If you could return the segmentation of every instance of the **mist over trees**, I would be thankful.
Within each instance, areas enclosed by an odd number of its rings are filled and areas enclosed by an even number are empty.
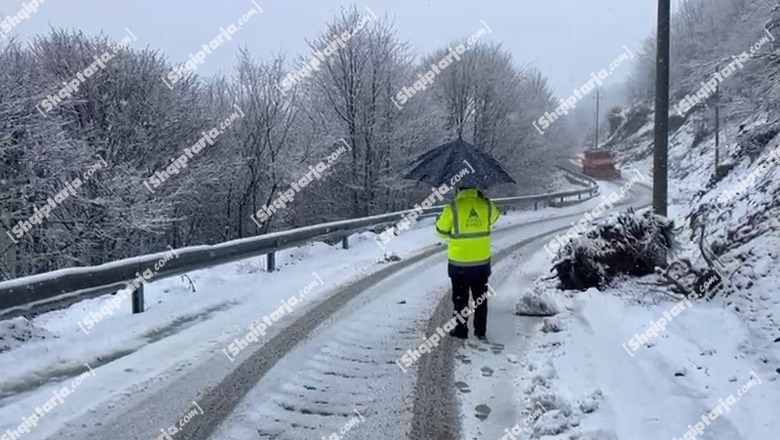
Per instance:
[[[720,86],[722,111],[721,116],[725,122],[739,120],[756,112],[772,112],[780,110],[774,83],[767,75],[776,69],[768,54],[780,47],[780,40],[772,42],[764,29],[771,31],[775,38],[780,37],[780,4],[761,0],[687,0],[676,3],[672,13],[670,34],[670,100],[675,105],[688,94],[693,94],[720,69],[732,62],[732,57],[745,52],[750,53],[750,47],[765,37],[767,41],[747,66],[725,80]],[[603,98],[600,114],[601,141],[605,142],[610,135],[616,132],[618,119],[629,120],[635,129],[652,119],[655,95],[656,55],[656,32],[646,37],[638,47],[631,47],[635,57],[625,68],[632,69],[629,77],[624,83],[604,85],[602,92]],[[593,137],[594,105],[579,106],[569,119],[570,125],[580,134],[576,142],[590,146]],[[708,100],[686,116],[697,119],[697,138],[702,139],[714,133],[714,100]],[[669,117],[676,119],[672,124],[673,129],[680,126],[678,113],[673,110]],[[603,147],[609,149],[619,148],[619,142],[608,142]],[[618,117],[621,111],[632,112]]]
[[[670,68],[670,85],[673,101],[678,101],[701,87],[701,82],[712,78],[717,67],[723,68],[732,61],[732,57],[747,51],[750,55],[749,48],[763,37],[767,37],[764,29],[770,30],[776,38],[780,36],[780,5],[762,0],[687,0],[679,3],[673,13],[671,21]],[[650,103],[654,99],[655,81],[656,34],[647,37],[638,53],[631,77],[627,84],[630,102],[642,101]],[[748,102],[762,102],[761,94],[744,86],[757,78],[749,79],[741,72],[736,79],[730,78],[722,84],[735,99],[748,98]],[[761,59],[761,53],[771,52],[771,42],[756,56]],[[774,42],[775,49],[780,42]]]

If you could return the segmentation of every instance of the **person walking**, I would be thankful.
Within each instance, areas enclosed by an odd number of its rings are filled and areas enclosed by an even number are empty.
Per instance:
[[[486,339],[488,307],[487,299],[488,281],[491,271],[490,259],[491,253],[490,230],[500,216],[499,210],[495,203],[474,187],[461,187],[458,191],[453,201],[449,203],[438,217],[435,224],[437,234],[446,240],[448,245],[448,275],[451,279],[452,287],[453,315],[457,315],[462,310],[468,306],[469,292],[476,310],[472,310],[474,331],[474,335],[481,340]],[[460,323],[450,332],[451,336],[463,339],[468,337],[468,322]],[[484,301],[478,306],[475,301],[482,296]]]

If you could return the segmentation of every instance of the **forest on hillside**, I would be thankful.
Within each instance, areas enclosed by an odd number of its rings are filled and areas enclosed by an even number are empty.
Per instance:
[[[7,236],[0,245],[0,280],[67,267],[93,265],[173,247],[214,243],[323,222],[407,209],[429,189],[400,178],[412,159],[457,135],[497,157],[519,184],[498,190],[504,195],[541,192],[554,163],[574,148],[575,137],[565,121],[541,137],[529,122],[559,104],[545,78],[533,66],[520,65],[490,36],[452,36],[452,44],[428,54],[412,53],[388,17],[366,20],[366,12],[352,6],[324,24],[318,35],[301,35],[313,52],[293,57],[236,50],[236,60],[230,75],[205,77],[185,72],[152,47],[134,47],[132,40],[64,99],[52,98],[68,81],[117,43],[104,36],[55,29],[28,44],[6,39],[0,54],[0,222]],[[324,174],[296,196],[295,202],[259,227],[249,217],[345,142],[350,148]],[[467,42],[473,43],[459,58],[440,71],[431,87],[419,91],[400,107],[392,101],[453,50]],[[232,115],[234,119],[219,137],[212,140],[158,187],[150,188],[150,178],[165,170],[191,146]],[[319,69],[293,86],[285,82],[317,53],[333,43],[333,34],[355,33],[320,63]],[[18,237],[11,231],[64,191],[45,218]],[[99,163],[106,163],[76,189],[69,185]]]

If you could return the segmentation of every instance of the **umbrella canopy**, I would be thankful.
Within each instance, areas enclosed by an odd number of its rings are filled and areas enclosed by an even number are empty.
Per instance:
[[[495,185],[506,183],[516,183],[509,174],[495,158],[461,139],[457,139],[437,147],[421,156],[412,164],[412,168],[403,178],[428,183],[437,186],[445,184],[457,187],[473,187],[485,189]],[[460,175],[465,171],[469,172],[462,176],[459,182],[451,181],[456,175]]]

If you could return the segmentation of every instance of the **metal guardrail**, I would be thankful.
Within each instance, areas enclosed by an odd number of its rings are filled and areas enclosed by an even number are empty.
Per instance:
[[[82,300],[117,291],[124,288],[146,270],[150,269],[171,252],[153,254],[129,258],[96,266],[69,268],[0,282],[0,319],[43,312],[63,307]],[[398,222],[405,214],[415,211],[411,209],[397,212],[315,225],[217,244],[187,247],[174,250],[178,257],[167,261],[162,269],[156,271],[150,282],[184,274],[191,271],[207,268],[261,255],[267,255],[269,272],[275,270],[275,252],[326,238],[341,237],[343,246],[348,248],[348,235],[366,230],[373,226]],[[500,207],[534,203],[535,210],[540,202],[576,197],[580,200],[590,198],[598,194],[599,190],[593,179],[562,167],[557,167],[581,180],[587,188],[544,194],[493,199]],[[133,294],[133,313],[143,312],[143,283]],[[423,208],[423,214],[417,218],[428,217],[439,214],[445,205]]]

